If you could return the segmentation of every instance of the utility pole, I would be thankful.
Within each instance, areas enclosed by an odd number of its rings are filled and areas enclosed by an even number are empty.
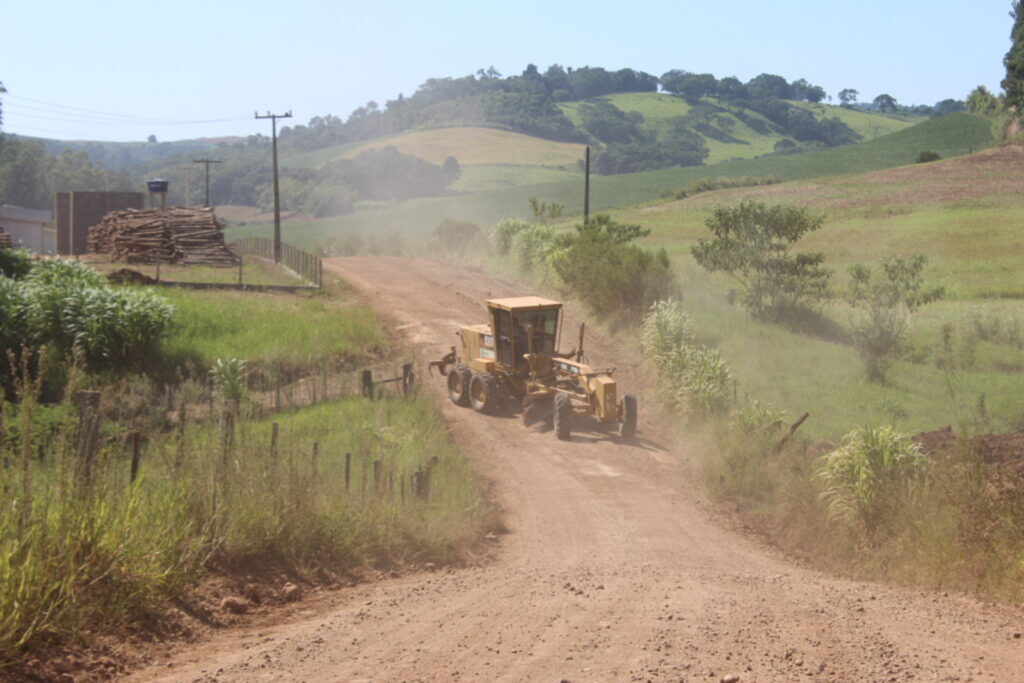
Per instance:
[[[268,111],[266,115],[255,114],[255,119],[272,119],[273,178],[274,210],[274,259],[275,263],[280,263],[281,257],[281,236],[279,190],[278,175],[278,160],[276,134],[276,122],[278,118],[292,118],[291,110],[284,114],[272,114]]]
[[[589,207],[590,185],[590,147],[586,146],[585,176],[584,199],[584,226],[588,225],[589,217]]]
[[[209,181],[210,175],[210,164],[223,162],[220,160],[213,160],[205,157],[201,159],[194,159],[193,163],[203,163],[205,167],[205,202],[204,206],[209,207],[210,205],[210,185]]]

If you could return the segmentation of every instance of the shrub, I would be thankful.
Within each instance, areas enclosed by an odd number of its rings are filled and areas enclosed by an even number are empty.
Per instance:
[[[880,262],[880,274],[876,276],[869,266],[857,264],[850,267],[851,285],[848,300],[851,306],[860,311],[860,317],[851,322],[851,334],[854,344],[862,358],[869,378],[873,381],[884,382],[892,365],[905,352],[907,331],[910,315],[918,308],[942,297],[945,291],[941,288],[924,288],[923,270],[927,260],[922,254],[909,257],[889,257]]]
[[[33,260],[31,255],[27,250],[19,249],[8,249],[0,248],[0,276],[13,279],[22,279],[29,273],[32,267]]]
[[[490,241],[493,252],[499,256],[504,256],[508,254],[515,236],[522,231],[529,228],[530,224],[523,220],[511,218],[507,218],[494,226],[491,231],[490,236]]]
[[[446,255],[464,256],[473,243],[479,239],[481,232],[479,226],[471,222],[445,217],[435,229],[430,239],[431,248]]]
[[[711,241],[703,239],[691,250],[697,263],[710,272],[725,272],[740,286],[729,295],[756,317],[777,320],[787,312],[816,304],[828,298],[831,273],[823,264],[824,254],[791,254],[792,247],[805,234],[819,229],[824,219],[809,215],[806,210],[788,206],[769,206],[762,203],[746,201],[732,208],[719,207],[705,224],[715,237]]]
[[[660,391],[673,408],[685,416],[722,414],[728,411],[730,404],[730,390],[733,384],[731,372],[717,350],[699,346],[694,343],[690,320],[677,300],[662,300],[652,305],[644,318],[641,328],[641,348],[651,359],[658,371]]]
[[[921,151],[915,160],[915,163],[926,163],[936,161],[942,158],[937,152],[931,151]]]
[[[907,437],[889,427],[860,428],[846,436],[840,447],[819,459],[816,476],[825,487],[819,496],[827,505],[828,515],[831,520],[862,526],[865,531],[872,533],[882,526],[887,518],[891,518],[899,507],[909,502],[914,489],[925,469],[927,462],[917,446]]]

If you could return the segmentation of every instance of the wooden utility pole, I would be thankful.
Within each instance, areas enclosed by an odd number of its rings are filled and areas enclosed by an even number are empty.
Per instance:
[[[586,146],[585,165],[585,175],[584,198],[584,225],[588,225],[589,215],[590,178],[590,147]]]
[[[203,163],[205,167],[205,201],[204,206],[209,207],[210,205],[210,164],[223,162],[220,160],[213,160],[205,157],[201,159],[194,159],[193,163]],[[275,174],[276,172],[276,160],[275,162]]]
[[[290,111],[284,114],[272,114],[268,111],[266,115],[255,114],[255,119],[272,119],[273,180],[274,208],[274,259],[275,263],[280,263],[281,257],[281,237],[280,214],[279,188],[278,175],[278,160],[276,134],[276,122],[278,118],[291,118],[292,114]]]

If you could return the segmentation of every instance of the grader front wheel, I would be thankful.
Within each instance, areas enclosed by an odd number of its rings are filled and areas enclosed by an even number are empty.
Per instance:
[[[636,397],[630,394],[626,394],[623,398],[623,410],[622,421],[620,427],[620,436],[625,439],[631,438],[636,434],[637,420],[637,402]]]
[[[573,415],[572,403],[570,398],[567,394],[561,393],[557,393],[554,398],[554,417],[553,424],[556,437],[560,440],[569,440],[571,435]]]

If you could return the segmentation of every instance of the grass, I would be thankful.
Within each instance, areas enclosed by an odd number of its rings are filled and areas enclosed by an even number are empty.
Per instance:
[[[91,479],[76,478],[72,438],[74,419],[65,420],[58,431],[57,446],[41,461],[32,458],[0,472],[0,483],[9,502],[0,515],[0,671],[26,654],[80,639],[83,630],[155,625],[168,601],[186,598],[189,587],[211,567],[243,566],[250,573],[254,562],[283,566],[299,573],[319,569],[337,573],[368,567],[456,563],[492,517],[472,470],[452,444],[433,403],[417,398],[374,401],[352,397],[264,419],[241,418],[230,447],[214,425],[195,425],[183,434],[148,433],[137,481],[129,480],[129,457],[121,433],[129,424],[105,424]],[[429,490],[423,497],[414,494],[412,476],[430,466]],[[280,426],[277,447],[271,447],[271,419]],[[350,485],[345,487],[345,453],[351,453]]]
[[[786,137],[778,133],[763,134],[756,132],[732,113],[733,107],[714,98],[707,98],[706,103],[723,108],[722,115],[732,121],[733,126],[729,134],[740,142],[723,142],[701,135],[710,154],[705,162],[709,165],[732,159],[750,159],[773,152],[775,143]],[[909,117],[890,115],[856,109],[849,109],[822,103],[791,102],[791,106],[811,110],[818,119],[837,117],[867,141],[902,130],[922,121],[924,117]],[[606,101],[625,112],[634,111],[643,114],[645,122],[660,126],[670,118],[687,115],[692,108],[684,99],[664,93],[622,93],[596,98],[589,101]],[[572,102],[559,105],[563,112],[578,126],[582,124],[579,110],[580,102]],[[748,116],[767,122],[763,116],[751,110],[746,110]]]
[[[461,176],[450,188],[457,192],[478,192],[505,189],[520,186],[562,181],[582,178],[583,173],[573,165],[566,165],[558,167],[544,167],[507,164],[487,164],[483,165],[461,165]]]
[[[166,265],[160,265],[160,280],[209,283],[237,283],[239,271],[237,267],[229,267]],[[265,259],[253,256],[243,256],[242,280],[244,284],[265,285],[303,285],[308,283]],[[157,275],[156,265],[113,263],[106,261],[90,260],[89,265],[102,272],[107,273],[127,268],[138,272],[155,279]]]
[[[613,176],[594,176],[591,180],[591,212],[655,201],[666,190],[676,191],[704,177],[773,176],[785,180],[793,180],[852,174],[912,164],[921,150],[934,150],[946,158],[968,153],[993,143],[991,123],[985,119],[967,114],[959,113],[924,122],[866,143],[782,157],[771,157]],[[543,201],[564,203],[566,216],[582,215],[583,188],[580,180],[565,180],[438,198],[422,198],[399,203],[393,206],[314,222],[285,222],[286,241],[301,246],[312,246],[330,237],[356,231],[382,234],[398,230],[411,237],[422,237],[431,231],[446,216],[490,226],[507,217],[529,218],[528,197],[535,196]],[[231,238],[245,234],[270,235],[271,224],[251,224],[228,228]]]
[[[285,166],[316,168],[331,160],[356,157],[362,151],[393,145],[400,153],[413,155],[439,165],[449,156],[454,156],[461,165],[502,164],[550,166],[574,165],[582,156],[582,145],[556,142],[494,128],[474,127],[454,127],[412,132],[361,143],[337,146],[285,158],[282,162]]]
[[[353,396],[357,383],[347,375],[329,378],[329,370],[379,356],[388,344],[381,321],[336,282],[319,294],[272,294],[161,289],[174,307],[174,331],[164,345],[165,367],[150,367],[151,376],[86,376],[76,363],[67,368],[64,403],[39,405],[39,388],[27,370],[15,384],[17,401],[0,401],[0,535],[0,677],[26,675],[17,662],[68,646],[90,646],[87,633],[162,632],[165,618],[183,603],[203,614],[213,607],[193,597],[197,584],[213,571],[231,583],[241,571],[249,583],[255,566],[311,581],[368,568],[456,564],[485,531],[497,529],[497,518],[468,462],[455,447],[434,402],[415,394],[375,400]],[[295,406],[295,387],[313,404],[267,416],[266,396],[253,392],[234,407],[205,370],[218,358],[243,358],[250,386],[266,388],[267,367],[314,379],[285,386],[284,403]],[[89,469],[79,454],[79,434],[91,423],[79,422],[72,398],[85,385],[102,393]],[[141,468],[131,480],[132,432],[140,433]],[[281,586],[266,586],[275,595]]]
[[[294,369],[303,367],[334,366],[378,352],[386,347],[386,335],[380,322],[366,306],[344,299],[335,291],[333,296],[166,289],[160,291],[175,307],[173,332],[165,346],[165,354],[180,363],[189,360],[203,369],[219,358],[243,358],[263,365]]]

